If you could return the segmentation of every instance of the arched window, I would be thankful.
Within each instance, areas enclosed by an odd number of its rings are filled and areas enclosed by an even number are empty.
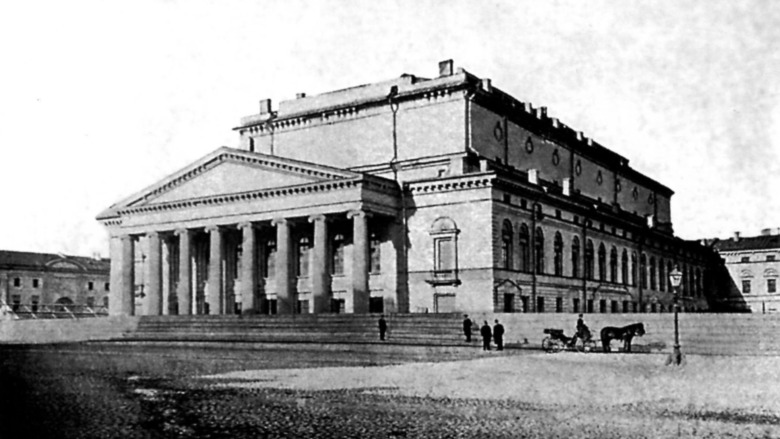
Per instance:
[[[627,251],[624,249],[622,253],[621,264],[621,278],[623,285],[629,285],[629,278],[628,274],[629,268],[629,264]]]
[[[640,256],[640,284],[641,288],[646,289],[647,287],[647,261],[646,256],[643,252]]]
[[[656,261],[654,257],[650,257],[650,289],[655,291],[656,287]]]
[[[370,273],[381,273],[381,240],[376,232],[371,232],[370,237],[369,249],[370,257]]]
[[[522,223],[520,227],[519,236],[519,248],[520,270],[526,272],[530,272],[529,234],[529,230],[526,224]]]
[[[331,245],[331,273],[334,275],[344,275],[344,259],[345,239],[344,235],[340,233],[336,233],[333,237]]]
[[[617,272],[618,261],[617,250],[615,246],[612,246],[610,253],[610,282],[617,283],[618,279]]]
[[[276,249],[276,242],[274,239],[270,239],[265,242],[264,250],[263,271],[264,277],[269,278],[274,278],[275,274]]]
[[[606,281],[606,252],[605,247],[602,242],[599,247],[598,254],[598,259],[599,281]]]
[[[579,239],[576,235],[572,240],[571,259],[572,272],[571,275],[575,278],[579,277],[580,247],[580,243]]]
[[[542,229],[537,226],[535,236],[535,243],[534,247],[535,253],[535,265],[536,273],[544,273],[544,259],[545,255],[544,250],[544,237]]]
[[[662,258],[659,258],[658,267],[658,282],[659,290],[661,291],[665,291],[666,280],[666,275],[664,261]]]
[[[430,232],[433,242],[433,276],[433,281],[437,283],[458,283],[457,268],[457,236],[459,232],[454,221],[449,218],[441,217],[434,221],[431,227]]]
[[[632,252],[631,259],[631,283],[632,287],[637,285],[638,273],[638,263],[637,256],[636,252]]]
[[[309,236],[304,236],[299,238],[297,248],[297,275],[301,277],[307,277],[309,274],[309,264],[311,252],[311,242]]]
[[[588,239],[586,243],[585,254],[585,262],[584,266],[585,270],[585,277],[588,279],[594,279],[594,251],[593,244],[592,240]]]
[[[510,221],[504,220],[502,228],[501,239],[501,243],[500,266],[505,269],[509,270],[513,268],[512,263],[513,234],[512,226]]]
[[[554,272],[556,276],[563,276],[563,241],[560,232],[556,232],[554,240]]]

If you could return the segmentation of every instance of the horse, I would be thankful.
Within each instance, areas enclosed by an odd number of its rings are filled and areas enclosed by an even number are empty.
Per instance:
[[[605,327],[600,331],[601,340],[604,352],[610,352],[610,342],[613,340],[623,340],[624,344],[624,352],[631,352],[631,342],[634,336],[643,336],[645,333],[645,329],[643,323],[635,323],[621,328],[615,327]]]

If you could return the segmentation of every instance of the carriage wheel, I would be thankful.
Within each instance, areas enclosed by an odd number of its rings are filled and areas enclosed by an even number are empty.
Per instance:
[[[542,341],[542,349],[547,352],[553,352],[555,344],[551,338],[549,337],[545,337]]]

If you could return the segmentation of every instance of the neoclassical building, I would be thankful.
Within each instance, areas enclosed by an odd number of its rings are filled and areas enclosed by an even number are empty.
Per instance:
[[[713,253],[699,244],[674,237],[670,207],[673,190],[631,168],[628,160],[550,116],[546,108],[519,101],[493,86],[490,79],[478,77],[446,61],[439,63],[438,77],[426,78],[405,74],[398,78],[312,96],[301,93],[274,108],[269,100],[260,100],[259,113],[240,119],[237,146],[221,148],[170,176],[111,206],[97,217],[111,233],[112,314],[130,314],[321,313],[410,312],[670,312],[673,294],[666,278],[675,265],[684,273],[682,292],[685,310],[708,310],[708,266]]]

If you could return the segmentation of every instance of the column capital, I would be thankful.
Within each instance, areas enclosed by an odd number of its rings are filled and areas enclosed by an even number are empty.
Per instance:
[[[192,230],[191,229],[181,228],[182,229],[178,229],[174,230],[173,234],[180,237],[183,236],[187,236],[192,233]]]
[[[120,235],[118,236],[120,240],[125,241],[134,241],[134,236],[130,234],[123,234],[125,235]]]
[[[257,228],[256,224],[250,221],[246,221],[237,224],[237,228],[241,230]]]
[[[370,218],[372,215],[372,213],[364,210],[353,210],[348,212],[347,211],[347,216],[350,220],[351,219],[355,217],[362,218]]]
[[[159,238],[160,236],[160,232],[154,231],[150,231],[145,234],[146,237],[151,238]]]
[[[326,215],[322,214],[315,214],[308,217],[308,222],[313,223],[319,221],[323,221],[327,222],[329,218]]]
[[[280,225],[284,225],[289,223],[289,220],[286,218],[275,218],[270,222],[275,226]]]
[[[210,225],[205,227],[206,232],[210,233],[217,232],[221,231],[223,229],[218,225]]]

